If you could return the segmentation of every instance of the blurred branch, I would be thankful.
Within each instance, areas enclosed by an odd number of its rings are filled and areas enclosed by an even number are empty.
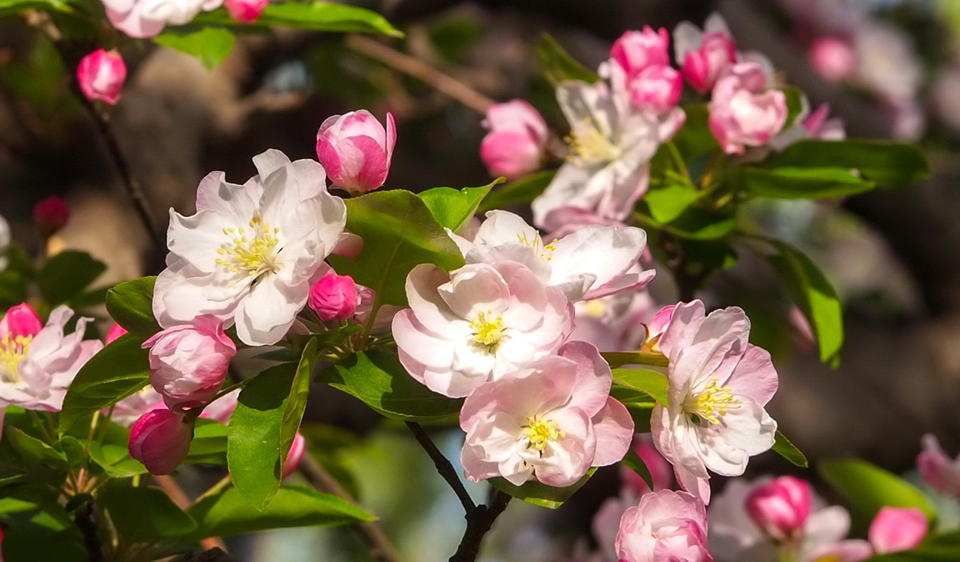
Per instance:
[[[351,503],[356,503],[356,501],[323,466],[308,453],[303,456],[299,466],[299,471],[315,487],[320,490],[334,495]],[[365,522],[358,525],[359,530],[370,547],[373,558],[380,562],[399,562],[400,558],[396,549],[378,524],[374,522]]]
[[[166,475],[153,475],[153,479],[158,485],[177,506],[186,511],[193,503],[186,494],[173,477]],[[199,541],[202,547],[208,550],[218,548],[226,552],[226,546],[222,539],[218,537],[209,537]]]
[[[443,455],[429,437],[421,425],[415,422],[408,422],[405,423],[411,431],[420,445],[427,453],[433,461],[438,472],[454,491],[464,508],[469,522],[469,516],[477,507],[464,487],[451,463]]]
[[[444,73],[436,68],[421,60],[396,50],[380,42],[365,36],[351,35],[346,38],[346,45],[353,50],[376,60],[399,71],[421,80],[442,93],[458,101],[467,107],[483,115],[489,106],[495,103],[492,99],[480,93],[466,84]]]

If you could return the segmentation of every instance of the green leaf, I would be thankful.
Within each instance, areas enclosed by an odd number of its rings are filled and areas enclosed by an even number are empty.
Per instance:
[[[642,477],[651,490],[655,489],[651,473],[643,460],[631,446],[621,463],[625,466],[629,468]]]
[[[816,336],[821,362],[836,363],[844,339],[842,307],[835,289],[820,269],[804,254],[797,249],[777,240],[765,239],[777,252],[765,256],[774,267],[790,293],[792,298],[808,320]]]
[[[395,352],[379,351],[358,352],[323,372],[322,376],[330,385],[355,397],[386,417],[399,420],[428,422],[455,419],[462,402],[435,393],[411,377],[399,362]]]
[[[641,352],[601,352],[602,356],[612,368],[616,368],[626,365],[641,365],[666,367],[669,363],[667,358],[663,354],[654,352]]]
[[[524,177],[509,183],[500,188],[493,190],[483,201],[478,208],[481,213],[494,209],[500,209],[512,206],[529,204],[544,191],[554,178],[557,170],[545,170]]]
[[[141,348],[143,339],[134,334],[126,334],[101,350],[82,367],[68,389],[59,420],[59,432],[65,433],[78,422],[98,411],[115,403],[145,386],[149,381],[148,351]]]
[[[527,482],[520,486],[516,486],[502,478],[493,478],[488,481],[493,487],[513,497],[534,505],[551,509],[557,509],[589,480],[597,469],[595,467],[589,469],[586,475],[573,485],[566,487],[554,487],[543,484],[535,480]]]
[[[151,276],[120,283],[108,290],[106,297],[106,308],[112,318],[128,331],[148,336],[158,333],[161,329],[153,315],[152,302],[156,276]]]
[[[537,42],[536,51],[539,62],[549,82],[554,86],[566,80],[577,80],[593,84],[600,79],[597,74],[591,71],[571,56],[551,35],[544,33]]]
[[[935,513],[922,492],[910,484],[891,473],[870,463],[857,459],[825,460],[818,465],[818,472],[841,496],[845,497],[860,521],[868,521],[884,506],[920,508],[930,519],[934,517]]]
[[[331,526],[376,520],[374,516],[361,508],[335,496],[314,491],[303,487],[285,485],[280,487],[273,499],[263,511],[252,510],[239,490],[231,486],[215,494],[203,498],[189,509],[189,513],[198,523],[198,528],[192,538],[199,539],[211,536],[227,536],[277,528],[307,526]]]
[[[446,187],[439,187],[428,189],[417,194],[440,225],[456,232],[474,216],[480,204],[493,187],[503,180],[498,179],[485,186],[457,189]]]
[[[38,477],[42,479],[52,479],[61,473],[65,475],[67,468],[67,459],[64,453],[58,451],[43,441],[29,435],[16,427],[7,427],[4,431],[4,437],[20,457],[29,477]]]
[[[775,441],[772,450],[791,463],[798,467],[805,468],[809,466],[808,460],[803,452],[792,443],[783,433],[778,430],[775,436]]]
[[[783,131],[792,125],[803,109],[803,92],[795,87],[787,87],[780,90],[784,93],[787,107],[787,118],[783,127]]]
[[[407,190],[375,191],[346,201],[347,211],[347,230],[362,237],[364,241],[363,251],[354,259],[330,256],[329,261],[339,273],[352,276],[357,282],[373,290],[382,304],[406,305],[405,283],[408,272],[417,264],[432,263],[448,271],[463,266],[464,261],[458,249],[421,199]]]
[[[184,462],[188,464],[217,464],[222,465],[226,464],[226,454],[228,447],[228,427],[214,420],[198,418],[194,428],[194,437],[190,445],[188,455]]]
[[[782,152],[771,157],[763,164],[767,167],[824,168],[857,169],[864,178],[875,183],[882,188],[895,188],[909,185],[927,177],[929,172],[924,154],[917,146],[886,141],[872,140],[849,140],[837,141],[805,140],[790,145]]]
[[[658,402],[664,405],[669,405],[669,383],[666,375],[657,371],[634,369],[615,369],[612,371],[614,383],[618,385],[648,394]]]
[[[271,368],[252,379],[240,393],[237,407],[231,417],[227,432],[227,460],[230,473],[236,486],[253,506],[262,509],[270,502],[279,486],[282,465],[301,421],[305,406],[316,353],[316,342],[311,340],[304,349],[299,365],[287,364]]]
[[[728,167],[724,172],[725,179],[732,186],[756,196],[787,199],[819,199],[848,196],[871,190],[876,186],[873,182],[860,177],[849,169],[839,168],[785,167],[769,169],[748,166]]]
[[[105,271],[106,265],[84,252],[72,250],[66,250],[55,255],[46,261],[39,272],[37,282],[45,301],[52,307],[65,302],[80,293]]]
[[[702,198],[706,192],[697,189],[688,182],[675,182],[656,188],[652,188],[644,195],[644,199],[650,211],[652,217],[657,221],[663,223],[669,223],[677,219],[693,204]]]
[[[14,271],[6,270],[0,272],[0,307],[5,309],[18,304],[27,300],[28,296],[28,285],[26,280],[21,274]]]
[[[98,494],[98,501],[108,514],[121,539],[127,542],[152,542],[159,539],[181,537],[194,531],[197,527],[195,521],[172,501],[162,489],[152,487],[108,486]]]
[[[88,450],[90,458],[103,469],[106,474],[112,478],[124,478],[148,472],[143,464],[129,456],[128,448],[125,444],[103,443],[91,441]]]
[[[199,29],[187,28],[171,28],[161,34],[154,37],[153,41],[157,44],[181,51],[198,59],[206,68],[211,70],[215,68],[229,55],[233,48],[236,40],[235,35],[227,29],[219,27],[203,27]]]
[[[706,104],[691,104],[682,106],[686,116],[683,126],[672,140],[685,161],[689,162],[695,158],[717,149],[719,149],[719,145],[709,128],[708,123],[709,111]]]
[[[710,240],[723,238],[732,232],[736,224],[736,218],[733,214],[715,212],[694,206],[687,207],[673,220],[667,223],[661,222],[652,217],[648,205],[644,199],[638,203],[638,211],[633,214],[640,222],[671,233],[679,237],[696,240]]]
[[[251,24],[238,24],[222,9],[211,12],[198,14],[192,22],[243,27],[255,26],[262,27],[286,27],[316,31],[339,32],[353,32],[379,34],[402,38],[403,33],[390,24],[382,15],[364,8],[331,2],[271,2],[257,20]]]

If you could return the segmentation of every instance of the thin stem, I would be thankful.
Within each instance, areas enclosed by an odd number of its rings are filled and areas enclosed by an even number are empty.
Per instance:
[[[337,496],[351,503],[356,503],[356,501],[323,466],[307,453],[302,459],[299,466],[299,471],[317,489]],[[363,522],[357,526],[363,537],[370,547],[373,558],[379,562],[400,562],[400,557],[390,540],[376,522]]]
[[[416,58],[398,51],[382,43],[365,36],[352,35],[346,38],[346,45],[352,49],[420,80],[430,85],[437,90],[479,113],[485,114],[488,107],[495,102],[464,83],[444,73],[425,62]]]
[[[413,434],[420,445],[427,453],[433,461],[438,472],[447,482],[457,496],[464,508],[469,520],[469,514],[477,508],[476,505],[462,483],[454,468],[446,457],[441,453],[422,427],[418,423],[408,421],[406,424]]]

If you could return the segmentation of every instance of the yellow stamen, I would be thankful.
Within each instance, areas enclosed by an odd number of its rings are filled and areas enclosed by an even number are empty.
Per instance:
[[[229,241],[222,244],[216,253],[222,257],[216,259],[216,264],[228,269],[231,273],[241,273],[249,277],[257,277],[265,273],[276,273],[279,268],[276,252],[279,244],[279,228],[273,227],[263,221],[261,215],[255,214],[248,224],[250,229],[249,236],[245,228],[226,227],[222,231]]]
[[[593,300],[585,301],[584,310],[587,315],[594,318],[601,318],[607,310],[607,303],[601,299],[591,299]]]
[[[530,248],[534,249],[535,255],[541,259],[549,262],[552,258],[552,254],[555,249],[555,243],[544,244],[540,235],[536,234],[532,240],[527,238],[526,234],[522,233],[518,233],[517,236],[519,243]]]
[[[0,340],[0,380],[4,380],[8,382],[16,382],[20,380],[20,377],[18,368],[20,363],[28,354],[32,337],[28,335],[20,335],[16,336],[8,336]]]
[[[528,447],[536,450],[542,452],[549,443],[565,437],[565,433],[559,429],[555,422],[548,420],[543,420],[535,416],[533,416],[527,419],[527,423],[523,425],[524,433],[528,441]]]
[[[596,163],[610,162],[619,158],[621,151],[608,137],[604,135],[590,118],[585,118],[581,123],[573,127],[569,136],[564,139],[569,146],[569,152],[566,159],[574,163],[580,165]]]
[[[479,312],[476,316],[470,323],[470,327],[473,331],[473,342],[482,347],[489,353],[494,353],[505,335],[502,315],[496,315],[495,318],[492,314],[485,312]]]
[[[714,377],[710,381],[708,385],[695,395],[689,396],[683,403],[684,410],[695,423],[704,420],[712,424],[718,424],[722,416],[726,415],[728,411],[738,409],[741,403],[735,397],[730,386],[719,386],[718,379]]]

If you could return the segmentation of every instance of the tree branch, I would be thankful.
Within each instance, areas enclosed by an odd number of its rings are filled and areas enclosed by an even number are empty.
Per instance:
[[[405,423],[411,431],[420,445],[427,453],[433,461],[438,472],[447,482],[457,496],[464,508],[469,521],[470,513],[478,508],[460,480],[458,475],[448,459],[442,455],[425,431],[418,423],[409,421]]]

